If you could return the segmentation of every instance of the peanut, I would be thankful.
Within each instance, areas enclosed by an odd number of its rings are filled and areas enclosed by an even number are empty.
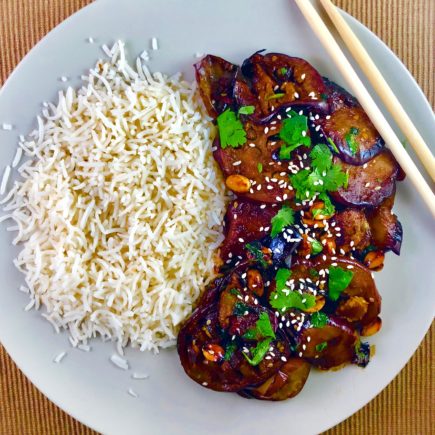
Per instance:
[[[227,177],[226,182],[226,186],[231,190],[234,192],[239,193],[244,193],[248,192],[251,187],[251,183],[249,179],[246,177],[242,175],[236,174],[234,174]]]
[[[205,358],[209,361],[214,362],[218,362],[223,359],[225,353],[223,348],[220,346],[216,344],[208,344],[204,346],[203,347],[202,351]]]
[[[365,256],[364,261],[365,265],[370,269],[375,271],[379,271],[383,268],[385,255],[382,251],[371,251]]]

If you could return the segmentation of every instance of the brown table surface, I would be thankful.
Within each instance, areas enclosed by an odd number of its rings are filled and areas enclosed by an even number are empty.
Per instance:
[[[434,326],[430,331],[411,360],[391,384],[365,407],[344,422],[327,432],[328,435],[369,434],[435,434],[433,382],[434,362]],[[394,50],[415,77],[433,106],[435,102],[434,51],[435,0],[335,0],[337,5],[347,11],[370,28]],[[44,397],[21,373],[0,345],[0,434],[93,434],[94,432],[69,416]],[[0,0],[0,83],[4,82],[17,63],[38,40],[65,18],[87,4],[90,0]]]

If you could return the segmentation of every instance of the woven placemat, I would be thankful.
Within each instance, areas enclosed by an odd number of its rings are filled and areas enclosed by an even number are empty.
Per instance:
[[[393,382],[368,405],[344,422],[327,432],[328,435],[425,434],[435,433],[433,386],[435,328],[432,327],[416,354]],[[435,105],[434,48],[435,0],[336,0],[336,4],[365,24],[384,40],[403,61],[417,80],[433,106]],[[33,434],[93,434],[95,433],[62,411],[47,399],[27,380],[0,346],[0,434],[10,435]],[[87,4],[89,0],[0,0],[0,84],[4,81],[19,61],[40,38],[64,19]],[[313,419],[316,414],[313,408]]]

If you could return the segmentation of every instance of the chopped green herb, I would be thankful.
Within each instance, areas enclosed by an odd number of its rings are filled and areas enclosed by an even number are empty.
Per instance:
[[[243,316],[246,311],[249,311],[249,307],[243,303],[241,302],[236,302],[235,306],[234,307],[233,314],[237,316]]]
[[[228,109],[217,117],[217,123],[219,132],[220,140],[220,144],[223,149],[227,148],[229,146],[233,148],[239,147],[246,143],[246,133],[241,122],[237,117],[234,111]]]
[[[319,195],[327,203],[330,209],[334,207],[326,194],[328,192],[335,191],[344,185],[348,182],[348,175],[342,169],[340,165],[332,163],[332,152],[324,145],[316,145],[310,153],[312,160],[312,169],[311,173],[308,169],[304,169],[293,175],[290,178],[292,185],[296,191],[296,198],[299,200],[311,200],[315,195]]]
[[[271,233],[271,237],[274,237],[283,231],[284,228],[293,224],[294,222],[294,213],[293,209],[288,206],[284,205],[272,219],[271,221],[272,227]]]
[[[331,266],[329,269],[329,278],[328,282],[329,292],[328,294],[330,299],[334,301],[338,300],[341,294],[349,285],[353,278],[354,274],[351,270],[346,270],[338,266],[338,267]]]
[[[316,145],[310,153],[310,156],[312,160],[312,164],[318,171],[322,172],[329,169],[332,165],[332,154],[328,147],[324,144]]]
[[[309,275],[314,278],[319,276],[319,274],[317,270],[313,268],[310,268],[309,271]]]
[[[321,343],[316,345],[315,347],[318,352],[322,352],[323,350],[327,348],[327,342],[323,342]]]
[[[300,115],[293,111],[290,111],[289,118],[284,119],[279,135],[280,139],[286,143],[280,148],[279,157],[281,160],[290,159],[290,155],[293,150],[303,145],[309,147],[311,144],[311,138],[307,135],[308,129],[308,119],[305,115]]]
[[[251,253],[254,258],[263,268],[267,268],[268,264],[266,260],[264,259],[264,255],[261,249],[262,246],[261,246],[260,242],[256,241],[253,242],[249,243],[248,242],[245,246],[246,249]]]
[[[255,106],[251,105],[247,106],[243,106],[239,108],[238,114],[241,115],[250,115],[254,113],[255,111]]]
[[[251,328],[247,330],[247,332],[242,336],[247,339],[255,339],[257,340],[265,338],[271,338],[276,339],[275,335],[269,316],[266,312],[262,312],[259,317],[256,323],[255,328]]]
[[[283,312],[291,308],[296,308],[301,310],[305,310],[313,307],[316,303],[314,295],[310,294],[301,294],[295,291],[290,291],[277,291],[272,293],[269,300],[271,306],[274,308]]]
[[[236,296],[241,295],[240,291],[236,288],[233,288],[229,290],[230,294],[234,295]]]
[[[340,153],[339,152],[338,148],[335,143],[332,139],[328,137],[327,140],[330,144],[333,149],[336,153]]]
[[[324,93],[321,93],[321,97],[323,100],[327,100],[328,98],[328,94]]]
[[[256,347],[251,350],[252,359],[244,352],[242,352],[244,356],[251,365],[256,366],[261,362],[267,353],[269,349],[270,344],[272,340],[271,338],[266,338],[258,343]]]
[[[315,312],[311,317],[311,326],[314,328],[321,328],[325,326],[328,322],[329,319],[327,315],[321,312]]]
[[[319,195],[319,199],[323,201],[325,207],[321,208],[314,208],[312,211],[313,218],[315,218],[319,215],[328,216],[332,216],[335,212],[335,208],[331,201],[329,197],[326,193],[322,193]]]
[[[283,68],[279,68],[281,69],[279,70],[282,75],[285,75],[287,73],[288,69],[284,67],[281,67]]]
[[[258,172],[261,173],[262,173],[263,169],[263,165],[262,163],[258,163],[257,166]]]
[[[316,255],[323,251],[323,245],[317,240],[313,240],[311,243],[311,254]]]
[[[237,347],[235,343],[232,342],[227,345],[224,356],[224,360],[227,361],[231,358],[235,351]]]
[[[270,100],[282,98],[284,95],[285,97],[285,93],[276,93],[272,95],[266,98],[268,99],[266,100]]]
[[[349,132],[345,137],[345,139],[347,143],[352,154],[353,155],[355,155],[359,148],[359,146],[356,140],[356,137],[359,133],[359,129],[352,126]]]
[[[276,290],[279,291],[283,290],[286,286],[287,281],[290,277],[292,273],[291,270],[284,268],[280,268],[277,272],[275,279],[276,283]]]

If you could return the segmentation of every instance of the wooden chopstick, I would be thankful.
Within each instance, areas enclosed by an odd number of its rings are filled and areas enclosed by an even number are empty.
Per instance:
[[[341,73],[352,91],[381,135],[414,186],[434,216],[435,218],[435,196],[422,175],[406,151],[398,138],[371,96],[323,21],[314,7],[310,0],[294,0],[306,19],[308,23],[334,62],[336,67]]]
[[[435,159],[426,143],[407,114],[392,90],[371,58],[366,50],[338,10],[330,0],[319,0],[328,14],[350,52],[379,96],[415,151],[417,156],[420,160],[433,181],[435,181]]]

